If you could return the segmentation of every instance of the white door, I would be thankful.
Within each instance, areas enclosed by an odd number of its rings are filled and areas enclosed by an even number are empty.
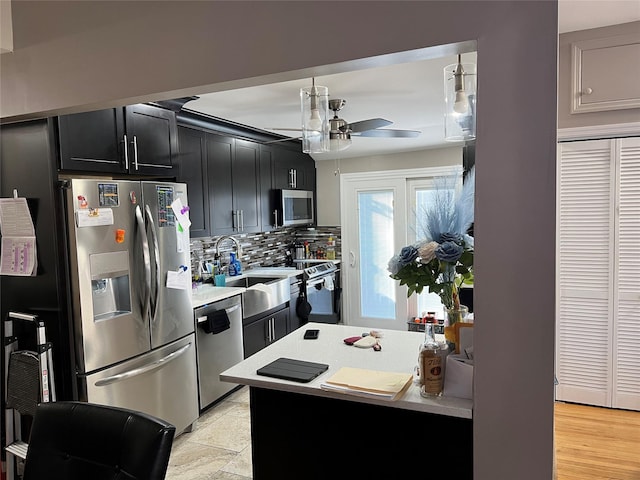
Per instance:
[[[345,283],[343,308],[346,312],[344,323],[368,328],[399,329],[398,318],[406,318],[406,302],[397,302],[402,294],[397,282],[390,278],[387,269],[388,261],[402,245],[406,244],[406,228],[404,228],[404,200],[405,182],[401,179],[392,180],[368,180],[350,182],[344,200],[350,206],[347,211],[347,216],[343,222],[343,261],[347,262],[342,272]]]
[[[381,172],[369,174],[347,174],[341,176],[341,197],[343,280],[343,323],[365,328],[407,330],[407,321],[420,310],[442,310],[438,295],[426,295],[407,297],[407,288],[390,278],[387,268],[388,262],[401,248],[416,241],[416,217],[423,209],[419,202],[429,200],[428,190],[433,188],[432,177],[446,175],[460,171],[455,166],[425,169]]]
[[[612,407],[617,408],[640,410],[640,137],[617,139],[619,145],[617,162],[618,168],[617,188],[618,194],[616,232],[616,284],[614,302],[615,306],[614,315],[613,361],[613,390]]]
[[[640,410],[640,137],[622,139],[581,141],[561,144],[559,149],[558,202],[558,260],[556,350],[557,399],[608,407]]]
[[[614,170],[611,165],[612,145],[610,139],[584,142],[573,142],[559,145],[557,263],[557,273],[556,374],[559,383],[556,392],[558,400],[569,401],[601,406],[611,406],[611,353],[613,270],[612,258],[614,245],[613,226]]]

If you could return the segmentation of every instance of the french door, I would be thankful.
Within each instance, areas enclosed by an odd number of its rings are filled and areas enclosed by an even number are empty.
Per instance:
[[[387,267],[389,259],[404,246],[414,243],[421,233],[419,218],[430,198],[434,177],[460,172],[460,167],[439,167],[422,169],[349,174],[341,175],[341,190],[343,300],[344,324],[366,328],[407,330],[406,321],[420,311],[442,309],[437,295],[424,294],[407,298],[405,287],[389,277]]]

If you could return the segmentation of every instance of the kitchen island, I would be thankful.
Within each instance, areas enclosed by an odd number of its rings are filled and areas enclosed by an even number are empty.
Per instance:
[[[377,478],[409,478],[414,475],[422,477],[440,475],[457,479],[472,479],[472,401],[453,397],[427,399],[420,397],[418,387],[413,384],[396,400],[363,397],[320,389],[322,383],[343,367],[350,367],[392,372],[412,372],[417,360],[418,347],[424,336],[418,332],[382,331],[382,351],[345,345],[342,339],[363,333],[363,328],[319,323],[309,323],[222,373],[221,380],[250,386],[252,445],[254,479]],[[257,375],[256,370],[281,357],[327,364],[328,370],[307,384]],[[319,329],[318,340],[303,340],[305,329]]]

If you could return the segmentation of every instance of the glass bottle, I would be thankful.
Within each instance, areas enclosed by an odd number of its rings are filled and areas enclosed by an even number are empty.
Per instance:
[[[440,344],[436,341],[432,322],[425,323],[425,334],[424,341],[420,348],[419,357],[420,389],[421,396],[426,397],[436,397],[441,396],[444,382],[443,367],[444,356],[441,353]]]
[[[330,236],[327,243],[326,254],[327,259],[330,260],[335,260],[336,257],[335,252],[335,242],[332,236]]]

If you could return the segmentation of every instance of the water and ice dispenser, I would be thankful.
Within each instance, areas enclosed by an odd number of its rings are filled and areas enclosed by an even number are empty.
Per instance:
[[[90,265],[92,290],[92,297],[94,321],[106,320],[124,314],[131,314],[129,256],[127,251],[125,251],[90,255]]]

